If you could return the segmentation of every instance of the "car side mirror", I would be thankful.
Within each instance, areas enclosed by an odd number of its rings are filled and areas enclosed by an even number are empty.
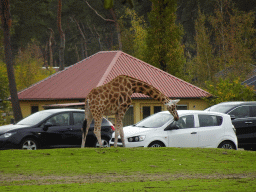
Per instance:
[[[173,130],[179,129],[179,128],[175,122],[174,122],[170,124],[164,129],[164,131]]]
[[[53,124],[49,122],[46,122],[44,125],[43,130],[46,131],[47,131],[49,127],[53,126]]]
[[[234,120],[236,118],[235,115],[231,115],[230,114],[231,120]]]

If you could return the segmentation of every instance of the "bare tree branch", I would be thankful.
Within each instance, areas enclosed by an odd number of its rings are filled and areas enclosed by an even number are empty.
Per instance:
[[[92,7],[90,5],[86,0],[84,0],[91,9],[100,17],[104,20],[106,21],[115,22],[115,20],[107,19],[106,19],[102,16]]]

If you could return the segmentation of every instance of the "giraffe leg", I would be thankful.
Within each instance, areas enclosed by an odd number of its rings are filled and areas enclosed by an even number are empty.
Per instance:
[[[86,127],[82,128],[83,132],[82,133],[82,141],[81,148],[84,148],[86,140],[86,135],[87,137],[88,132],[92,119],[89,119],[84,121],[87,121],[87,123]]]
[[[81,148],[84,148],[85,144],[85,142],[86,138],[84,129],[86,129],[87,125],[87,120],[85,119],[83,123],[83,127],[81,128],[82,132],[82,139]]]
[[[119,127],[118,129],[116,125],[115,134],[115,136],[114,147],[117,147],[117,143],[119,134]]]
[[[93,118],[92,119],[92,115],[90,111],[89,112],[89,108],[86,109],[88,109],[85,115],[85,118],[82,129],[82,139],[81,148],[84,148],[85,147],[86,137],[88,133],[89,128]]]
[[[121,127],[120,130],[121,142],[122,140],[123,147],[125,147],[125,143],[124,136],[123,127]]]
[[[102,118],[103,117],[99,118],[96,120],[95,118],[94,133],[97,139],[100,146],[101,147],[103,147],[101,139],[101,126]]]
[[[115,148],[117,145],[117,141],[119,133],[120,135],[123,147],[125,147],[124,135],[123,128],[123,122],[122,124],[123,115],[117,114],[116,117],[116,121],[117,129],[118,133],[115,134],[115,140],[114,144]]]

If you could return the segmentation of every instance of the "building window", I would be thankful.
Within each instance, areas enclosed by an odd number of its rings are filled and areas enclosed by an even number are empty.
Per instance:
[[[142,107],[143,119],[151,115],[150,110],[150,106],[144,106]]]
[[[188,110],[187,105],[177,105],[177,110],[187,110],[187,108]]]
[[[39,107],[37,106],[31,106],[31,114],[35,113],[39,111]]]
[[[123,122],[123,126],[126,126],[134,124],[134,107],[132,106],[130,106],[127,111],[124,117]]]
[[[154,106],[154,114],[162,111],[162,107],[160,106]]]

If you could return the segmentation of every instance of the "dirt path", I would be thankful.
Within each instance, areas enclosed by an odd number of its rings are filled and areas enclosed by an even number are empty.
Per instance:
[[[109,182],[134,182],[157,181],[167,181],[179,179],[233,179],[252,178],[256,178],[256,174],[228,174],[230,175],[218,174],[207,175],[201,174],[142,174],[130,175],[108,174],[101,174],[99,175],[91,175],[69,176],[40,176],[36,175],[32,176],[18,175],[0,175],[0,185],[20,185],[25,183],[29,185],[30,182],[32,186],[33,185],[38,184],[42,185],[53,184],[58,184],[79,183],[86,183]]]

